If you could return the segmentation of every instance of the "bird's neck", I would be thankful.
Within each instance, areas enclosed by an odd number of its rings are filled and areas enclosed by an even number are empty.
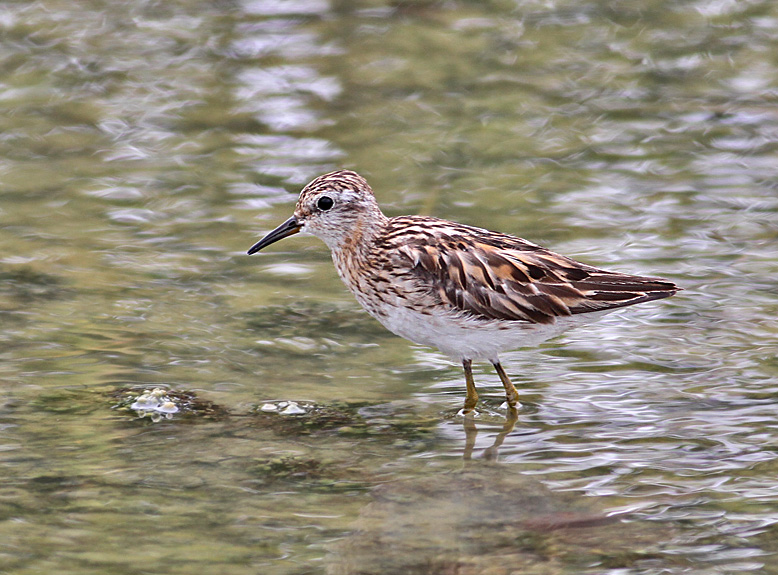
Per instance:
[[[367,214],[355,220],[349,228],[349,233],[341,235],[336,241],[328,244],[332,252],[332,257],[342,278],[348,269],[354,270],[369,266],[370,255],[376,240],[384,233],[389,220],[379,209],[376,213]]]

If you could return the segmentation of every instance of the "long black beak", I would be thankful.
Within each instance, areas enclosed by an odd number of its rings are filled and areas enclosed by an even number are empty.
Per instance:
[[[271,232],[270,232],[248,250],[248,255],[251,255],[259,251],[265,247],[286,237],[296,234],[301,230],[302,226],[298,221],[296,217],[294,215]]]

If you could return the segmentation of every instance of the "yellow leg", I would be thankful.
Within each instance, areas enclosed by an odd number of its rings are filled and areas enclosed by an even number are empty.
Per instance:
[[[519,396],[518,392],[499,362],[500,361],[493,361],[492,363],[500,378],[506,392],[506,400],[510,409],[515,409],[521,405],[518,400]]]
[[[465,375],[467,392],[463,410],[463,414],[467,415],[473,411],[478,401],[478,397],[472,373],[472,360],[468,359],[463,359],[463,366]]]

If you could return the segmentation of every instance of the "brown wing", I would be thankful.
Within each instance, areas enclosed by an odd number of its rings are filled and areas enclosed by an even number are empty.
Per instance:
[[[617,308],[671,296],[679,289],[674,283],[658,278],[644,277],[605,271],[577,262],[519,238],[430,218],[418,218],[426,223],[414,230],[405,223],[406,234],[397,229],[393,239],[401,256],[421,283],[434,286],[441,300],[457,309],[481,318],[524,321],[543,324],[552,323],[558,317]]]

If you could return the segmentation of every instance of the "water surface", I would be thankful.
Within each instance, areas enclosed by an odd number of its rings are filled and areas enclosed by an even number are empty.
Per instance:
[[[776,68],[777,9],[772,2],[393,2],[260,1],[86,2],[7,2],[0,9],[0,381],[0,571],[11,573],[539,573],[778,573],[776,526],[778,243]],[[387,214],[424,213],[519,235],[584,261],[626,272],[661,275],[685,287],[677,297],[622,311],[537,348],[502,358],[525,402],[514,428],[505,425],[498,379],[486,364],[475,367],[484,407],[475,428],[455,416],[465,394],[461,368],[438,353],[392,336],[361,310],[338,280],[325,247],[314,238],[292,238],[252,258],[244,252],[260,235],[288,217],[301,186],[321,172],[341,167],[356,169],[370,180]],[[153,423],[116,408],[122,390],[156,387],[195,392],[220,410]],[[292,399],[317,407],[307,416],[283,419],[256,410],[266,402]]]

